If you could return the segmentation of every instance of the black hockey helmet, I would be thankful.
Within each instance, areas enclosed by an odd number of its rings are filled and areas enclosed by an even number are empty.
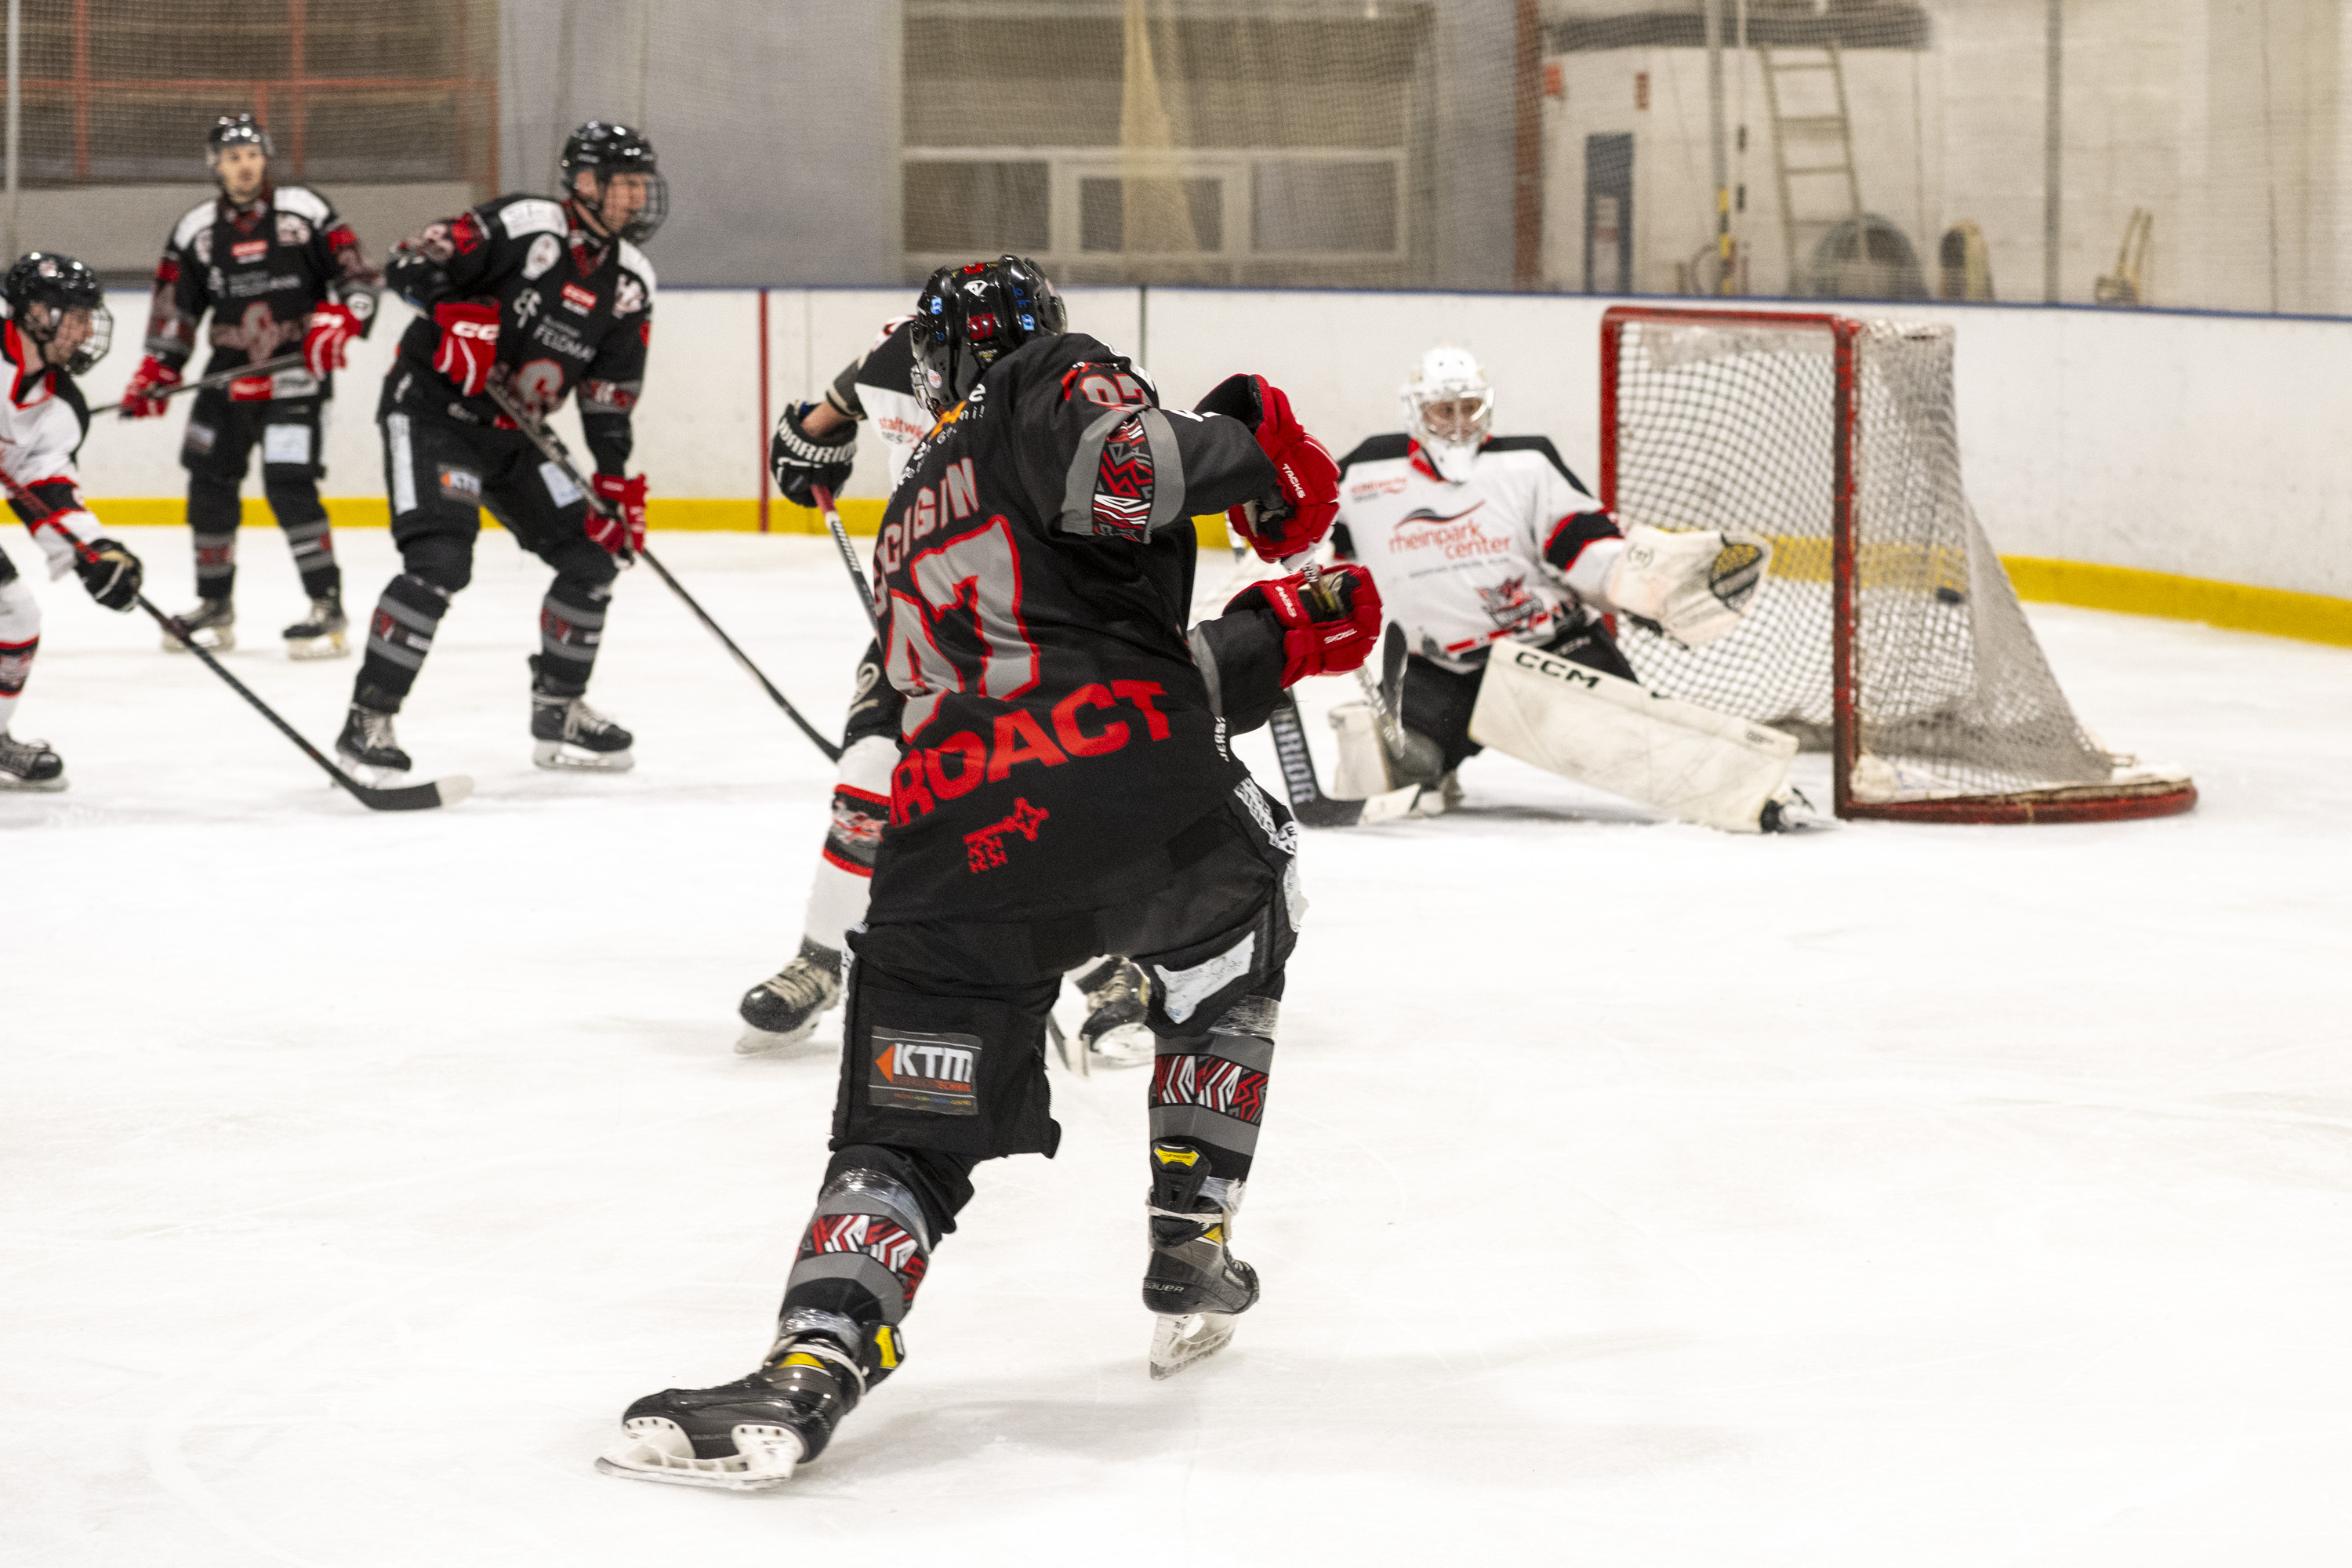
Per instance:
[[[221,152],[233,145],[251,145],[258,147],[266,158],[274,155],[274,145],[267,130],[261,127],[250,112],[232,116],[221,116],[206,134],[207,166],[216,166]]]
[[[1048,278],[1033,260],[1007,253],[996,260],[939,268],[921,289],[909,329],[915,395],[936,416],[965,398],[996,360],[1034,339],[1058,336],[1067,329],[1064,303]]]
[[[667,184],[657,167],[657,157],[649,138],[637,129],[593,119],[581,125],[567,140],[559,163],[563,198],[577,201],[576,175],[585,171],[594,177],[597,195],[596,220],[603,224],[604,194],[611,175],[637,174],[646,177],[645,204],[633,217],[616,228],[617,237],[640,244],[650,238],[667,217]]]
[[[21,332],[46,352],[68,312],[86,311],[89,330],[61,367],[70,374],[82,375],[102,359],[110,345],[111,318],[98,275],[83,262],[67,256],[33,251],[17,259],[0,284],[0,296]]]

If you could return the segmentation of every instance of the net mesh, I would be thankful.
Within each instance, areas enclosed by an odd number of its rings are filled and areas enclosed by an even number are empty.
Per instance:
[[[1995,795],[2104,783],[2119,763],[2085,735],[2057,683],[1961,486],[1953,388],[1953,329],[1879,321],[1862,324],[1854,354],[1858,406],[1853,436],[1854,583],[1853,680],[1860,753],[1852,782],[1861,798]],[[1629,626],[1622,646],[1643,680],[1657,690],[1789,731],[1811,749],[1829,749],[1833,738],[1835,465],[1838,444],[1836,337],[1826,324],[1709,325],[1642,319],[1634,312],[1616,335],[1616,414],[1602,439],[1613,443],[1613,504],[1622,522],[1669,529],[1736,528],[1769,537],[1775,556],[1739,629],[1697,650]]]
[[[663,150],[675,215],[656,258],[669,282],[737,285],[911,282],[940,263],[1013,248],[1071,283],[1508,289],[1830,299],[1957,299],[2352,313],[2342,148],[2352,144],[2352,14],[2328,0],[2237,5],[2063,5],[2024,0],[901,0],[887,5],[636,0],[21,0],[16,240],[68,250],[111,272],[152,266],[152,227],[203,194],[202,132],[216,114],[255,111],[278,139],[280,179],[314,182],[383,231],[445,210],[453,195],[548,189],[564,133],[592,115],[644,126]]]

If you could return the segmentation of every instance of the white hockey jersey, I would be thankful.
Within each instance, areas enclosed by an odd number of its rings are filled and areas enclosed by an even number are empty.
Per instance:
[[[1489,645],[1507,637],[1535,641],[1582,622],[1620,547],[1618,526],[1562,462],[1548,437],[1515,437],[1490,438],[1477,455],[1469,480],[1456,485],[1443,479],[1403,433],[1370,437],[1340,460],[1340,510],[1333,539],[1339,554],[1366,565],[1378,584],[1388,617],[1403,627],[1412,650],[1450,669],[1469,670],[1481,662]]]
[[[866,353],[841,372],[828,390],[827,399],[837,411],[868,422],[885,446],[890,490],[895,491],[916,443],[929,432],[936,421],[914,395],[912,377],[914,362],[906,330],[914,318],[903,315],[886,321]]]
[[[16,486],[37,494],[42,502],[58,514],[56,520],[85,541],[99,536],[98,520],[81,507],[74,458],[87,430],[88,414],[78,387],[65,372],[48,367],[37,344],[26,338],[0,304],[0,378],[5,378],[5,396],[0,396],[0,467]],[[73,565],[73,547],[55,526],[26,521],[48,560],[52,577],[60,576]]]

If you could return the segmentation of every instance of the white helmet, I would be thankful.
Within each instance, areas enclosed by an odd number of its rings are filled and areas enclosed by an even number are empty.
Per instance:
[[[1402,393],[1408,430],[1443,478],[1457,485],[1470,479],[1473,461],[1487,437],[1492,419],[1493,392],[1474,355],[1463,349],[1440,345],[1428,351]]]

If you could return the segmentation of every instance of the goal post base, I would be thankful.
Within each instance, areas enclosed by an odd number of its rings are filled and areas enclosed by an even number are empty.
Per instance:
[[[2053,824],[2119,821],[2168,816],[2193,809],[2200,796],[2193,782],[2169,781],[2134,789],[2098,785],[2031,792],[2018,795],[1880,802],[1848,801],[1838,805],[1837,816],[1850,819],[1874,819],[1954,824]]]

